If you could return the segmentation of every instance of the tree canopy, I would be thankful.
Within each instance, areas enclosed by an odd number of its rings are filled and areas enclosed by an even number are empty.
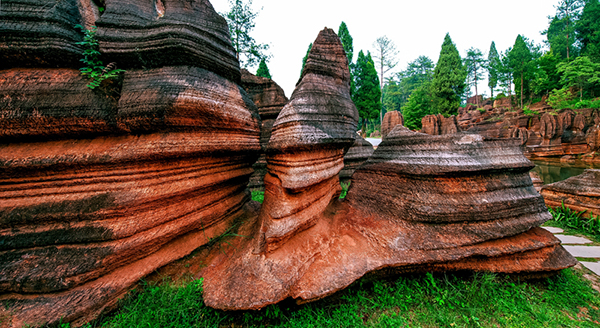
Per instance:
[[[481,70],[487,64],[480,49],[471,48],[467,51],[467,55],[465,59],[465,64],[469,78],[470,84],[475,87],[475,92],[476,98],[478,95],[478,82],[482,80],[483,76]]]
[[[377,119],[381,109],[381,91],[377,74],[373,60],[369,52],[365,55],[361,49],[358,55],[355,67],[355,79],[356,89],[352,96],[353,100],[362,119],[362,130],[364,133],[367,120]]]
[[[255,67],[262,60],[267,60],[270,58],[266,53],[270,46],[266,44],[260,44],[250,35],[255,26],[254,20],[259,13],[252,11],[252,0],[228,0],[230,5],[230,12],[223,14],[228,23],[230,35],[236,54],[238,60],[243,68]]]
[[[492,41],[488,55],[487,63],[486,68],[488,72],[488,85],[490,88],[491,94],[491,98],[495,97],[494,96],[494,91],[498,84],[501,67],[502,63],[494,41]]]
[[[346,23],[342,21],[339,28],[338,32],[338,36],[340,37],[342,44],[347,56],[349,65],[353,62],[353,50],[354,52],[353,43],[353,39],[348,30]]]
[[[260,62],[256,75],[262,77],[268,78],[270,79],[272,78],[269,70],[266,63],[265,59],[262,59]]]
[[[600,62],[600,1],[594,0],[590,0],[586,2],[580,17],[580,18],[576,23],[575,28],[578,40],[581,46],[581,54],[589,57],[593,62]]]
[[[510,68],[514,79],[514,83],[517,96],[520,98],[520,106],[523,107],[523,102],[524,94],[529,94],[530,81],[533,76],[533,69],[532,64],[533,56],[526,42],[525,38],[520,35],[519,34],[512,49],[508,54],[510,64]]]
[[[467,72],[463,65],[462,60],[458,51],[449,34],[446,34],[441,50],[439,59],[435,67],[433,79],[431,85],[431,93],[433,101],[433,109],[435,113],[440,113],[446,116],[457,114],[461,96],[464,92],[466,85],[465,80],[467,76]]]

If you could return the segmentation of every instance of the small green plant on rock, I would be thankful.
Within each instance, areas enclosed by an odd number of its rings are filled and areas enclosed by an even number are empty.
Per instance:
[[[526,105],[523,109],[524,114],[528,116],[532,116],[540,114],[539,113],[538,111],[529,109],[528,105],[527,107]]]
[[[100,54],[98,42],[96,38],[97,26],[92,26],[89,30],[79,24],[74,26],[80,29],[84,34],[84,41],[76,43],[83,46],[84,46],[83,56],[85,57],[81,59],[85,66],[80,69],[82,75],[86,76],[91,80],[87,86],[91,89],[94,89],[100,86],[103,81],[109,79],[116,78],[120,73],[125,72],[125,70],[116,68],[116,63],[111,63],[105,66],[99,58]]]

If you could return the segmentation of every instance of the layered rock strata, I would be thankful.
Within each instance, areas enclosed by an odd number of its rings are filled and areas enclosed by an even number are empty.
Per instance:
[[[99,15],[98,7],[90,0],[68,0],[49,2],[45,0],[5,0],[1,2],[0,13],[0,69],[19,67],[60,67],[79,68],[81,64],[80,60],[83,47],[75,43],[83,41],[83,37],[76,25],[80,25],[90,29]]]
[[[373,145],[369,142],[364,139],[358,134],[354,143],[348,151],[344,157],[344,168],[340,171],[339,176],[341,180],[345,180],[350,179],[354,172],[373,154],[374,150]]]
[[[556,208],[564,205],[575,211],[585,211],[584,215],[600,215],[600,170],[588,169],[582,174],[568,179],[544,186],[541,191],[542,196],[543,196],[548,207]]]
[[[266,152],[275,120],[283,108],[289,101],[284,92],[273,80],[267,78],[255,76],[243,68],[242,73],[242,79],[241,84],[253,101],[257,107],[261,118],[261,137],[260,141],[262,150],[259,158],[253,166],[254,172],[250,179],[248,187],[252,190],[264,190],[264,177],[267,171],[266,158]]]
[[[336,138],[347,113],[343,111],[330,111],[316,104],[339,104],[338,92],[321,93],[322,88],[308,89],[305,83],[312,73],[305,71],[298,88],[277,120],[269,146],[265,201],[258,219],[246,222],[240,230],[253,238],[239,238],[235,249],[223,255],[203,272],[206,305],[225,310],[258,309],[288,298],[303,302],[317,300],[344,288],[370,272],[462,271],[466,270],[533,275],[551,274],[575,264],[575,260],[560,245],[560,241],[539,226],[551,217],[527,173],[534,165],[525,158],[516,140],[505,141],[488,139],[477,135],[459,134],[436,136],[412,132],[398,124],[370,158],[356,170],[345,201],[333,199],[338,185],[337,166],[345,135]],[[299,99],[312,99],[312,115],[323,120],[317,124],[303,116],[305,107],[298,107]],[[312,47],[323,58],[323,40],[334,34],[325,29]],[[331,60],[319,72],[330,72],[339,62]],[[343,58],[343,50],[331,49],[336,52]]]
[[[234,80],[237,73],[225,64],[206,69],[206,65],[230,61],[230,57],[220,58],[209,44],[222,42],[212,34],[228,35],[226,24],[213,24],[214,34],[203,33],[204,43],[192,41],[189,45],[206,60],[183,66],[176,61],[169,67],[171,52],[167,51],[154,64],[163,66],[144,69],[128,68],[117,88],[86,88],[88,81],[72,68],[16,68],[0,71],[0,316],[8,326],[38,325],[69,322],[79,324],[92,319],[106,308],[112,306],[141,278],[159,268],[188,254],[230,228],[236,220],[245,216],[244,206],[249,199],[246,190],[252,167],[260,151],[260,118],[254,102]],[[216,14],[207,1],[168,1],[165,10],[177,9],[189,15],[176,22],[177,14],[161,24],[165,31],[177,30],[195,15],[199,22],[212,22]],[[162,47],[160,40],[150,45],[137,44],[138,50],[145,55]],[[135,9],[135,1],[107,2],[107,10],[115,5]],[[146,16],[137,19],[142,26]],[[34,61],[29,66],[44,66]],[[63,53],[57,50],[54,54],[58,57]],[[77,11],[62,13],[76,15]]]
[[[461,131],[458,125],[457,120],[455,116],[451,116],[447,118],[440,114],[436,115],[428,115],[422,118],[422,132],[431,135],[438,135],[453,134]]]
[[[97,23],[100,51],[120,67],[133,68],[155,68],[165,66],[191,65],[209,70],[235,82],[239,82],[241,74],[235,52],[230,40],[227,24],[224,18],[217,14],[208,0],[158,0],[154,1],[140,0],[106,0],[106,9]]]
[[[382,138],[385,138],[393,129],[396,125],[404,125],[404,121],[403,117],[401,113],[397,111],[390,111],[385,114],[383,120],[381,127]]]

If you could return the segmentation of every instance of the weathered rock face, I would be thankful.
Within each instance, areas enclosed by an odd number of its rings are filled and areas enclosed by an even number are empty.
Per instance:
[[[204,42],[187,41],[189,46],[206,58],[197,65],[182,66],[176,61],[169,67],[171,52],[166,50],[155,62],[164,66],[145,69],[129,69],[115,87],[91,90],[86,87],[88,81],[72,68],[13,68],[0,72],[0,316],[16,327],[28,324],[67,322],[82,323],[91,319],[129,290],[139,279],[160,267],[186,255],[231,227],[233,221],[245,214],[243,208],[249,197],[245,190],[260,148],[260,119],[254,102],[234,80],[235,71],[225,63],[206,69],[207,62],[224,63],[209,45],[222,42],[212,34],[203,34]],[[212,21],[214,11],[208,2],[194,1],[187,10],[201,22]],[[149,45],[135,44],[141,54],[152,53],[163,41]],[[165,2],[165,10],[183,10],[185,2]],[[60,48],[49,48],[47,55],[59,58],[64,54]],[[107,12],[114,5],[121,8],[133,2],[107,2]],[[73,9],[59,13],[78,20],[78,11]],[[228,34],[226,25],[213,25],[224,35]],[[62,1],[60,5],[75,4],[75,9],[84,2]],[[12,53],[0,48],[0,57],[4,58]],[[161,31],[167,39],[173,26]],[[186,15],[178,24],[185,25],[189,19]],[[135,21],[144,26],[145,15]],[[38,9],[44,11],[47,6],[40,1]],[[173,14],[169,24],[175,24],[177,16]],[[46,66],[32,61],[29,66]],[[115,35],[120,29],[113,25]]]
[[[600,170],[587,169],[583,174],[573,177],[566,180],[547,185],[542,188],[541,193],[548,207],[559,207],[563,204],[575,211],[586,211],[586,216],[592,213],[596,215],[600,214]]]
[[[4,0],[1,5],[0,16],[0,69],[20,67],[60,67],[79,68],[81,64],[80,60],[83,49],[77,42],[84,41],[79,29],[74,26],[78,24],[88,28],[92,26],[99,14],[98,10],[91,0],[69,0],[49,2],[45,0]]]
[[[386,137],[393,129],[396,125],[404,125],[404,121],[403,117],[401,113],[397,111],[390,111],[385,114],[381,128],[382,136],[382,138],[386,138]]]
[[[431,135],[437,135],[454,134],[461,131],[458,125],[458,122],[455,116],[451,116],[447,118],[440,114],[436,115],[428,115],[422,118],[422,132]]]
[[[577,262],[560,246],[560,242],[550,233],[537,227],[550,218],[543,200],[533,187],[528,171],[534,166],[523,155],[516,141],[487,140],[480,136],[463,134],[432,136],[412,132],[398,125],[369,159],[354,173],[346,201],[332,202],[312,227],[293,236],[270,253],[255,255],[250,252],[223,255],[221,261],[205,271],[205,300],[209,306],[224,309],[257,309],[290,297],[303,302],[322,298],[344,288],[367,273],[383,269],[390,272],[404,272],[450,270],[490,271],[504,273],[535,273],[554,272],[573,265]],[[246,240],[238,247],[252,247],[254,241]],[[261,234],[257,224],[249,222],[248,227],[254,225],[256,235]]]
[[[374,150],[373,145],[369,142],[362,138],[362,137],[358,135],[353,145],[348,151],[344,157],[344,168],[340,171],[339,176],[341,180],[350,179],[354,172],[373,154]]]
[[[191,65],[209,70],[235,82],[240,81],[240,69],[229,36],[228,28],[225,19],[216,13],[208,0],[159,0],[155,1],[139,0],[106,0],[106,10],[97,22],[100,51],[122,68],[155,68],[166,66]]]
[[[267,166],[268,172],[265,178],[265,198],[260,216],[263,232],[260,238],[263,252],[270,252],[295,233],[314,225],[319,216],[340,190],[338,175],[344,164],[344,155],[354,142],[358,113],[349,95],[350,78],[347,59],[339,38],[331,29],[321,31],[310,52],[300,81],[293,94],[290,101],[282,110],[274,124],[267,151]]]
[[[289,101],[284,92],[273,80],[266,78],[256,76],[244,69],[242,71],[242,80],[241,84],[252,99],[257,107],[261,118],[261,137],[260,141],[262,150],[261,154],[257,162],[253,166],[254,172],[250,179],[248,187],[253,190],[264,190],[264,177],[266,173],[266,149],[271,136],[273,125],[281,110]]]
[[[599,114],[596,109],[581,109],[574,111],[569,109],[565,109],[557,113],[547,106],[544,101],[536,105],[538,114],[530,113],[526,115],[523,111],[501,112],[495,111],[481,114],[477,111],[471,111],[463,112],[458,118],[459,125],[465,131],[481,134],[487,137],[504,138],[517,138],[521,140],[523,149],[528,157],[558,157],[566,155],[578,155],[592,153],[594,148],[594,126]]]

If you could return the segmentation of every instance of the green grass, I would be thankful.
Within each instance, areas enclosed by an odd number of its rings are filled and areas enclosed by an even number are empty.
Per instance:
[[[554,208],[548,208],[554,219],[550,222],[550,225],[559,227],[570,233],[577,233],[585,235],[589,237],[596,242],[600,242],[600,216],[595,216],[592,214],[585,216],[584,211],[580,212],[574,211],[563,204],[561,206]]]
[[[202,280],[191,280],[181,283],[174,283],[166,280],[159,284],[143,283],[122,302],[117,312],[86,327],[415,327],[598,327],[600,318],[600,295],[590,287],[590,283],[581,277],[581,273],[568,268],[558,276],[535,282],[521,282],[491,274],[477,274],[473,276],[443,275],[436,276],[427,274],[372,281],[363,280],[343,291],[323,300],[303,305],[297,305],[289,301],[270,306],[260,311],[223,312],[206,307],[202,300]]]
[[[351,181],[346,181],[348,182],[340,182],[340,183],[342,190],[341,195],[340,193],[339,199],[343,199],[346,197],[349,187],[351,183]]]

